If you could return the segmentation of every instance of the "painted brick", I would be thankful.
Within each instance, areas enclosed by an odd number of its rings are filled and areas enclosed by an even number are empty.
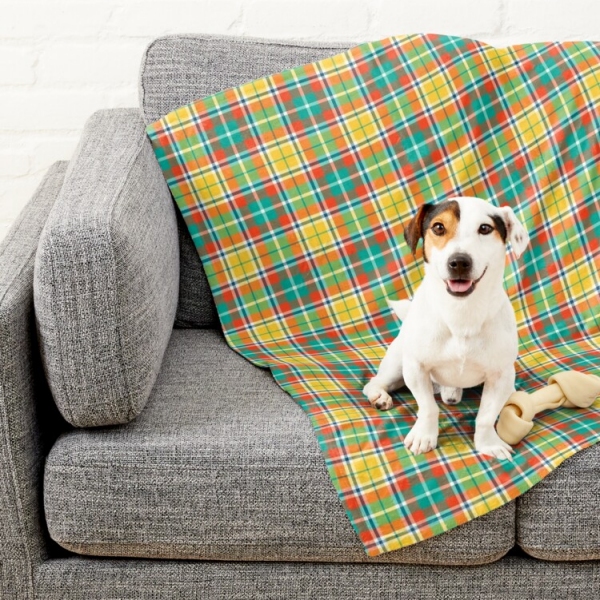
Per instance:
[[[0,220],[0,242],[4,239],[10,228],[12,224],[13,220],[11,219],[9,220]]]
[[[137,83],[137,75],[135,81],[128,86],[111,91],[108,98],[109,106],[113,108],[124,108],[139,107],[139,91]]]
[[[360,41],[405,33],[434,32],[472,37],[500,46],[531,41],[578,39],[600,39],[600,3],[595,0],[408,0],[174,0],[168,2],[153,0],[4,0],[0,22],[0,148],[11,148],[0,157],[0,239],[17,213],[38,184],[44,171],[56,160],[70,158],[86,120],[98,108],[138,106],[137,79],[140,59],[146,43],[160,35],[192,32],[287,39]]]
[[[175,0],[170,2],[159,2],[155,1],[141,2],[120,2],[121,6],[113,13],[108,30],[113,34],[122,36],[145,37],[155,37],[165,34],[187,32],[218,33],[225,33],[238,21],[244,4],[243,0],[209,0],[187,1]]]
[[[37,54],[33,48],[29,47],[21,47],[10,44],[0,44],[0,86],[13,85],[29,85],[35,83],[35,74],[34,67],[36,62]]]
[[[28,173],[30,168],[31,158],[26,154],[20,153],[13,151],[2,151],[0,154],[0,177],[19,177]]]
[[[33,90],[2,92],[0,116],[0,130],[7,131],[36,131],[81,130],[88,117],[96,110],[108,107],[107,98],[108,92],[99,92],[92,89],[80,90],[49,90],[41,88]]]
[[[0,179],[0,220],[5,221],[14,221],[22,209],[29,200],[44,175],[40,173],[35,175],[8,180]]]
[[[596,0],[570,0],[566,2],[562,0],[505,0],[506,9],[505,31],[511,38],[519,43],[540,41],[563,41],[575,39],[585,39],[600,40],[600,3]]]
[[[49,37],[87,37],[99,34],[105,27],[114,8],[110,2],[83,2],[41,0],[37,2],[3,2],[0,24],[0,39],[15,39]]]
[[[245,33],[250,36],[258,37],[288,39],[323,39],[345,41],[360,41],[366,39],[371,16],[367,2],[355,0],[330,0],[326,2],[319,0],[306,0],[302,2],[292,2],[283,0],[256,0],[247,6],[243,23]]]
[[[31,151],[32,155],[31,168],[31,173],[38,173],[43,172],[56,161],[61,160],[70,160],[80,139],[80,132],[74,132],[67,135],[46,135],[41,142],[38,137],[34,142]]]
[[[487,0],[478,2],[471,0],[455,0],[448,2],[437,0],[425,0],[401,2],[390,0],[380,0],[375,9],[373,27],[377,29],[378,37],[411,33],[434,33],[463,36],[480,36],[495,32],[501,27],[502,19],[500,0]]]
[[[40,83],[46,85],[76,84],[78,86],[99,85],[107,88],[116,85],[126,85],[136,81],[142,56],[147,43],[143,40],[125,42],[119,41],[103,41],[99,42],[83,43],[78,41],[52,44],[41,53],[38,66]]]

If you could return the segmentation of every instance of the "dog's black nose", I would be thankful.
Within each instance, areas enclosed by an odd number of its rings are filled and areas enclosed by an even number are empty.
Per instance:
[[[448,259],[448,269],[452,278],[459,279],[468,278],[473,265],[471,257],[469,255],[462,253],[455,253]]]

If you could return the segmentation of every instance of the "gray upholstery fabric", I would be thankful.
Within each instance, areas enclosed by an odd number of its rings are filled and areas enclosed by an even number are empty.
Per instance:
[[[34,285],[35,308],[45,369],[54,398],[63,416],[75,426],[85,427],[127,422],[136,416],[144,406],[156,377],[173,325],[178,295],[179,257],[175,211],[169,191],[150,144],[138,110],[99,111],[87,123],[80,143],[66,173],[64,185],[42,233],[35,264]]]
[[[371,561],[474,565],[498,559],[514,546],[514,503],[423,543],[372,559],[367,558],[344,512],[330,480],[309,420],[292,398],[280,389],[267,370],[257,368],[229,348],[219,331],[209,330],[175,330],[149,403],[135,422],[115,428],[72,431],[59,439],[48,457],[45,474],[44,499],[48,527],[53,540],[75,552],[94,555],[233,560]]]
[[[529,491],[517,499],[517,543],[529,554],[540,559],[561,561],[570,560],[600,560],[600,445],[597,444],[572,456]]]
[[[151,123],[176,108],[228,88],[296,66],[313,62],[346,49],[352,44],[302,44],[248,39],[228,38],[194,35],[179,35],[159,38],[150,44],[144,55],[140,79],[140,102],[146,123]],[[212,303],[212,298],[203,268],[192,240],[185,227],[180,230],[181,264],[180,298],[176,323],[178,327],[218,327],[218,319]]]
[[[600,570],[595,563],[546,563],[524,557],[510,556],[494,563],[477,567],[456,567],[366,564],[265,563],[203,562],[124,560],[94,560],[79,558],[47,561],[38,572],[38,600],[152,600],[204,598],[212,600],[486,600],[544,599],[549,600],[597,600],[600,587]]]
[[[35,337],[35,324],[33,312],[33,280],[34,258],[41,230],[60,190],[67,163],[58,163],[52,166],[40,185],[7,234],[0,246],[0,515],[0,598],[33,598],[33,567],[48,555],[43,533],[40,494],[45,446],[55,438],[56,422],[52,414],[52,398],[43,382]],[[46,431],[45,437],[40,430],[42,425]]]
[[[200,35],[176,35],[156,38],[147,48],[143,58],[140,77],[140,103],[147,124],[156,121],[167,113],[183,105],[226,89],[297,66],[310,63],[348,49],[353,44],[341,43],[304,43],[257,39]]]

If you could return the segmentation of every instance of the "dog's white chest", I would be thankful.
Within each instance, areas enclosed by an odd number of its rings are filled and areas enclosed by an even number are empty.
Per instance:
[[[440,345],[439,352],[431,358],[430,368],[433,379],[438,383],[445,386],[465,388],[474,386],[483,382],[485,378],[485,350],[482,346],[480,338],[451,336]]]

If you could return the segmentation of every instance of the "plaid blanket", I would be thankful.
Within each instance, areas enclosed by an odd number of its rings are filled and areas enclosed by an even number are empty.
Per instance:
[[[467,39],[419,34],[364,44],[336,56],[227,90],[178,109],[147,128],[156,155],[202,259],[228,344],[255,364],[269,367],[279,385],[296,399],[310,417],[334,485],[366,552],[374,556],[434,536],[499,507],[526,491],[569,456],[600,439],[600,403],[587,410],[558,409],[541,415],[531,433],[516,448],[513,460],[498,460],[475,453],[472,440],[480,390],[470,391],[457,407],[441,406],[438,449],[415,457],[401,443],[416,418],[416,403],[408,391],[396,393],[395,407],[387,413],[371,408],[361,392],[400,327],[385,300],[411,297],[423,275],[422,264],[412,258],[402,236],[404,226],[419,204],[456,195],[477,196],[511,206],[532,236],[530,248],[519,261],[507,264],[505,281],[519,327],[518,387],[532,391],[561,367],[597,372],[600,359],[599,300],[600,284],[600,45],[593,43],[538,44],[498,49]]]

